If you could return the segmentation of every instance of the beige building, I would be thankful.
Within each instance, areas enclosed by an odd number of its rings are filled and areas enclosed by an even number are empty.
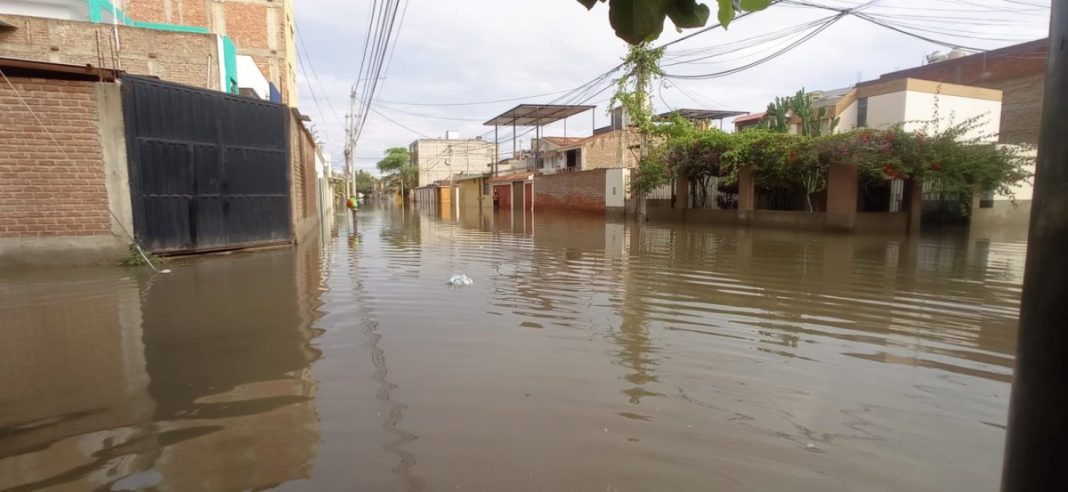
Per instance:
[[[460,139],[451,132],[444,139],[418,139],[409,145],[412,162],[418,166],[418,186],[426,186],[441,180],[448,180],[450,176],[482,174],[489,171],[494,160],[494,147],[492,143],[478,139]]]

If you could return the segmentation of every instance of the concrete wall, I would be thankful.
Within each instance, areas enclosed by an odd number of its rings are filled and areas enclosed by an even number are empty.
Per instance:
[[[850,104],[838,115],[839,123],[835,129],[835,133],[841,133],[850,131],[856,128],[858,113],[858,103],[855,101]]]
[[[267,78],[262,73],[251,56],[242,55],[237,57],[237,76],[240,88],[246,88],[250,89],[262,100],[270,100],[270,90]]]
[[[492,142],[470,139],[420,139],[410,145],[411,157],[419,169],[418,186],[425,186],[440,180],[444,180],[455,174],[480,174],[490,170],[489,165],[494,161],[494,147]]]
[[[891,93],[874,96],[868,98],[867,122],[867,127],[880,129],[885,129],[902,122],[906,121],[905,114],[906,102],[907,100],[905,91]]]
[[[69,20],[88,20],[88,3],[84,0],[0,0],[0,12],[17,15],[44,17]]]
[[[842,230],[835,225],[828,223],[826,212],[808,212],[757,210],[744,214],[734,210],[648,208],[647,213],[648,220],[657,221],[755,227],[803,230]],[[906,231],[908,220],[908,213],[858,213],[852,231],[860,233],[881,232],[889,232],[902,233]]]
[[[998,101],[909,90],[906,94],[905,114],[903,121],[907,130],[921,129],[925,127],[923,121],[934,120],[937,112],[937,130],[943,131],[972,117],[981,117],[980,126],[964,137],[968,138],[989,137],[989,141],[996,141],[1000,126],[1001,101]]]
[[[606,208],[623,208],[626,200],[630,196],[629,187],[630,169],[608,169],[606,171],[604,195]]]
[[[121,49],[117,62],[111,57],[114,35],[113,26],[84,22],[0,14],[0,20],[14,25],[16,30],[0,32],[0,56],[48,62],[120,68],[131,74],[150,75],[164,80],[221,91],[219,51],[216,35],[170,32],[122,26],[117,27]]]
[[[483,177],[478,179],[469,179],[456,182],[459,189],[459,203],[461,208],[476,208],[486,206],[492,206],[492,195],[483,195],[482,190]]]
[[[0,83],[0,264],[82,264],[114,261],[125,254],[130,243],[126,231],[132,231],[132,226],[119,87],[113,84],[10,77],[15,89]],[[22,97],[31,109],[23,106]]]
[[[282,95],[282,102],[296,106],[297,99],[295,34],[291,0],[124,0],[123,4],[128,15],[136,21],[176,24],[209,28],[212,33],[229,36],[235,43],[238,54],[251,56],[262,73],[277,86]]]
[[[1029,227],[1032,201],[1030,199],[1013,201],[1005,199],[994,200],[992,208],[979,208],[979,201],[977,196],[973,201],[970,220],[970,227],[977,230],[1002,228],[1014,230],[1018,229],[1026,231]]]
[[[534,176],[534,206],[538,209],[550,209],[596,211],[604,211],[606,207],[606,176],[610,170],[604,169]]]

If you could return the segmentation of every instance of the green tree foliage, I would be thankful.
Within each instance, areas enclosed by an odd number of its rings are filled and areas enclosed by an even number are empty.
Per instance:
[[[364,171],[358,171],[354,177],[354,182],[355,188],[358,193],[369,194],[374,191],[375,179],[371,174]]]
[[[729,134],[716,129],[700,130],[679,117],[656,130],[662,142],[652,154],[668,176],[683,176],[703,184],[712,176],[718,177],[723,184],[735,184],[739,169],[751,165],[756,180],[763,188],[800,189],[806,196],[808,209],[812,210],[811,195],[825,189],[829,165],[854,164],[865,178],[877,180],[914,179],[939,182],[944,191],[965,196],[980,190],[992,190],[1010,196],[1012,186],[1031,177],[1029,170],[1030,159],[1021,147],[991,144],[990,136],[977,133],[979,118],[969,119],[940,133],[930,134],[923,130],[907,131],[901,125],[886,129],[861,129],[839,134],[817,136],[788,134],[760,128]]]
[[[664,48],[652,48],[648,42],[631,46],[623,60],[623,76],[616,81],[617,89],[610,101],[609,108],[613,108],[619,105],[624,108],[632,124],[638,128],[641,138],[638,173],[631,179],[630,189],[640,197],[665,183],[670,179],[660,160],[650,154],[649,138],[654,130],[650,90],[651,84],[660,79],[664,75],[658,64],[664,53]]]
[[[416,183],[418,178],[418,170],[414,163],[411,162],[411,157],[407,148],[399,147],[394,147],[386,150],[384,158],[377,163],[378,170],[383,173],[383,181],[392,189],[401,191],[404,196],[407,196]]]
[[[657,39],[662,32],[665,20],[669,17],[677,29],[705,27],[712,11],[706,3],[695,0],[577,0],[588,9],[592,9],[599,1],[609,3],[609,20],[617,36],[632,45],[636,45]],[[717,8],[717,19],[725,29],[740,11],[749,12],[763,10],[771,4],[773,0],[716,0]]]

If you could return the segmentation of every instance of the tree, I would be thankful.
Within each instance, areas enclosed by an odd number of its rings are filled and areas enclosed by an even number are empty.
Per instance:
[[[375,179],[371,174],[361,170],[356,173],[354,177],[355,190],[359,193],[370,194],[374,191]]]
[[[711,12],[708,6],[695,0],[577,0],[590,11],[599,1],[609,3],[609,20],[617,36],[632,45],[636,45],[657,39],[662,32],[665,19],[669,17],[678,29],[704,27],[708,21]],[[766,9],[773,0],[716,0],[718,7],[718,21],[725,29],[740,11],[751,12]]]
[[[376,164],[378,170],[384,174],[383,178],[387,184],[401,192],[403,196],[407,196],[412,187],[416,184],[418,173],[417,167],[411,161],[411,157],[407,148],[400,147],[394,147],[386,150],[386,156]]]
[[[646,42],[630,46],[627,56],[623,60],[623,75],[617,82],[617,89],[610,102],[610,108],[618,104],[624,108],[630,120],[638,129],[641,138],[638,174],[631,180],[631,190],[635,192],[640,203],[647,193],[667,182],[669,178],[665,168],[658,155],[650,155],[649,135],[655,131],[652,121],[652,109],[650,93],[650,85],[663,75],[659,62],[664,52],[664,48],[653,48]],[[623,128],[623,133],[621,138],[625,139],[627,130]]]
[[[778,97],[768,105],[765,118],[759,123],[758,127],[777,132],[785,133],[789,131],[789,117],[794,116],[800,119],[800,134],[804,136],[821,136],[823,132],[822,122],[828,117],[829,111],[828,105],[817,108],[812,107],[813,96],[802,88],[794,96]],[[830,120],[828,133],[833,133],[840,119],[836,117]]]

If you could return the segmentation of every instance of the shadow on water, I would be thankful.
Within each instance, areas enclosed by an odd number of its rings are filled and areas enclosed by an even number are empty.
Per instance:
[[[316,387],[308,368],[321,354],[309,344],[315,336],[322,276],[318,247],[178,261],[170,275],[153,275],[130,269],[89,269],[31,272],[0,280],[0,315],[7,340],[0,352],[0,450],[0,490],[33,490],[54,486],[77,490],[157,487],[161,490],[216,490],[259,489],[307,476],[318,436],[314,402]]]

